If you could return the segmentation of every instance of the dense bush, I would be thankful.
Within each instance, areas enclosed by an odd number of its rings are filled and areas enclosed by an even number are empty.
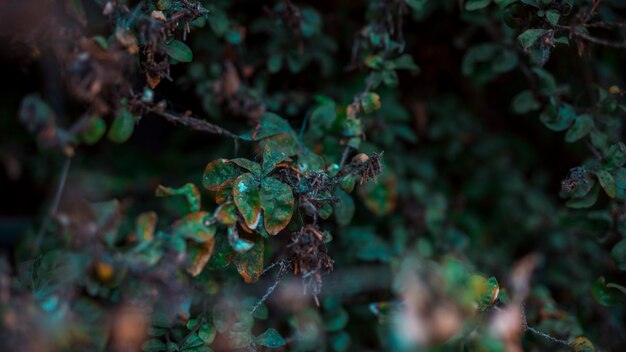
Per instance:
[[[115,0],[16,1],[0,4],[0,27],[2,83],[0,133],[2,174],[0,217],[3,247],[0,259],[0,347],[17,351],[221,351],[225,350],[364,351],[621,351],[626,344],[626,146],[623,142],[626,4],[619,0],[384,0],[353,1]]]

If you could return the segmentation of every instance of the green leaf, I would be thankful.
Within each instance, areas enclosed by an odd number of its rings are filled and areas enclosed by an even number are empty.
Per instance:
[[[259,276],[263,270],[263,264],[264,244],[263,239],[257,236],[259,239],[250,250],[242,253],[237,253],[233,261],[239,273],[244,279],[245,283],[251,283],[257,281]]]
[[[599,149],[601,151],[608,149],[608,135],[595,129],[592,129],[589,134],[591,142],[594,147]]]
[[[21,101],[19,112],[20,120],[30,126],[38,128],[47,124],[54,125],[55,114],[48,104],[44,101],[36,94],[28,94]]]
[[[468,0],[465,5],[465,9],[469,11],[472,11],[484,8],[486,7],[490,4],[491,0]]]
[[[525,114],[532,111],[538,110],[541,106],[539,102],[535,98],[533,94],[530,90],[524,90],[516,95],[513,99],[512,104],[513,111],[518,114]]]
[[[361,97],[361,105],[364,112],[368,114],[380,109],[381,106],[380,97],[377,93],[369,92],[368,93],[364,93]]]
[[[576,118],[575,124],[567,131],[565,137],[565,141],[571,143],[579,140],[587,135],[591,130],[593,126],[593,118],[589,115],[581,115]]]
[[[177,40],[172,40],[164,45],[164,50],[167,55],[176,60],[180,62],[191,62],[193,58],[193,55],[191,50],[186,44],[181,41]]]
[[[374,182],[368,182],[359,187],[359,194],[363,200],[366,206],[370,211],[379,216],[385,215],[391,212],[396,207],[397,187],[395,179],[396,178],[390,177],[385,178],[385,179]]]
[[[554,43],[557,44],[569,45],[569,38],[565,36],[560,36],[562,37],[558,37],[553,40]]]
[[[476,72],[479,63],[487,62],[492,59],[499,49],[499,47],[492,43],[480,43],[482,44],[475,45],[468,49],[465,54],[462,61],[462,66],[461,68],[463,75],[468,76]]]
[[[313,134],[316,138],[322,137],[325,132],[333,127],[333,125],[336,121],[337,117],[337,107],[334,101],[325,97],[316,97],[319,103],[311,112],[308,123],[308,134]]]
[[[265,228],[270,235],[275,235],[288,225],[292,216],[294,208],[294,198],[291,188],[287,185],[274,178],[270,177],[265,179],[261,182],[260,201],[264,216],[264,224]]]
[[[417,11],[423,11],[428,0],[405,0],[406,4],[413,9]]]
[[[374,261],[389,262],[393,255],[393,252],[387,241],[376,235],[370,230],[350,227],[348,231],[345,232],[341,238],[341,240],[353,246],[356,251],[356,257],[361,260],[368,261]]]
[[[168,329],[156,327],[154,327],[154,326],[150,328],[148,332],[148,335],[154,337],[159,337],[165,335],[168,331]]]
[[[180,351],[178,345],[175,343],[171,341],[167,343],[167,352],[176,352]]]
[[[611,198],[615,198],[617,192],[616,185],[615,181],[613,177],[608,171],[604,170],[600,170],[596,172],[596,175],[600,184],[605,191],[606,194]]]
[[[587,193],[582,197],[574,198],[569,200],[566,204],[566,206],[575,209],[579,209],[588,208],[594,205],[597,200],[600,188],[596,185]]]
[[[317,208],[317,213],[321,218],[325,220],[329,218],[332,214],[333,210],[333,208],[330,204],[326,203],[321,206],[322,207]]]
[[[283,60],[284,62],[283,55],[280,53],[276,53],[269,56],[267,63],[267,68],[270,73],[276,73],[280,71],[283,65]]]
[[[209,163],[205,168],[203,176],[203,186],[209,190],[216,191],[225,185],[231,182],[243,172],[232,162],[226,159],[218,159]]]
[[[266,113],[262,115],[258,126],[253,130],[240,136],[242,139],[255,141],[287,132],[293,133],[292,129],[288,122],[279,116],[273,113]]]
[[[270,348],[277,348],[283,346],[286,342],[278,332],[275,329],[271,328],[254,338],[254,344],[261,345]]]
[[[611,255],[617,266],[619,270],[626,271],[626,239],[623,239],[617,243],[612,249],[611,251]]]
[[[344,331],[341,331],[340,333],[334,334],[330,337],[330,344],[334,351],[341,352],[347,351],[350,346],[351,338],[350,340],[350,335]]]
[[[517,37],[518,41],[524,49],[528,49],[534,45],[538,40],[542,36],[550,30],[542,29],[529,29],[524,32]]]
[[[443,231],[445,223],[446,214],[448,207],[446,199],[443,195],[438,193],[433,196],[427,203],[425,214],[425,222],[426,228],[434,234],[439,234]]]
[[[166,187],[161,185],[157,186],[156,193],[156,197],[169,197],[179,195],[181,195],[185,197],[189,205],[190,212],[195,212],[200,211],[201,207],[201,202],[200,193],[196,185],[192,183],[188,183],[183,186],[178,188],[174,188]]]
[[[519,61],[518,56],[515,51],[511,50],[505,50],[500,51],[493,60],[491,67],[494,73],[502,73],[510,71],[514,69],[518,65]]]
[[[553,26],[557,26],[560,18],[560,13],[556,10],[553,9],[546,11],[545,16],[546,16],[546,20]]]
[[[208,18],[209,24],[212,30],[216,35],[221,37],[228,31],[229,25],[229,20],[226,14],[222,8],[216,6],[212,6],[208,9],[210,10],[210,15],[206,18]]]
[[[206,344],[208,344],[212,343],[216,336],[216,330],[215,328],[212,324],[206,323],[202,325],[198,331],[198,335],[202,341]]]
[[[349,319],[348,313],[343,308],[339,308],[331,311],[326,314],[324,318],[324,326],[327,331],[338,331],[343,329],[346,325]]]
[[[607,284],[604,277],[600,277],[595,282],[592,287],[592,294],[595,300],[601,305],[610,306],[626,302],[626,288],[612,283]]]
[[[165,351],[166,349],[166,344],[161,341],[157,339],[151,339],[147,341],[142,345],[142,351],[147,352],[156,352]]]
[[[342,178],[340,185],[341,188],[348,193],[352,192],[356,183],[356,178],[353,174],[348,174]]]
[[[106,124],[102,118],[96,116],[92,116],[89,120],[85,129],[81,133],[81,138],[84,143],[88,145],[92,145],[98,142],[106,132]]]
[[[387,67],[390,69],[403,69],[408,70],[417,71],[420,69],[419,68],[415,63],[411,55],[407,54],[404,54],[391,61],[390,60]]]
[[[560,132],[565,130],[569,128],[576,119],[576,114],[573,108],[569,105],[565,105],[557,109],[553,106],[549,106],[547,110],[540,115],[540,119],[542,123],[551,130],[556,132]]]
[[[229,265],[232,261],[235,255],[235,253],[230,243],[229,239],[225,236],[220,234],[216,236],[216,241],[213,255],[212,255],[208,264],[209,269],[223,269]]]
[[[214,237],[216,229],[215,225],[210,225],[210,214],[204,211],[197,211],[199,212],[190,213],[174,223],[173,228],[173,236],[179,236],[193,240],[199,243],[203,243],[208,241],[212,241]]]
[[[268,146],[264,147],[263,162],[262,176],[264,177],[273,171],[277,165],[283,162],[292,160],[283,152],[281,151],[274,151]]]
[[[260,185],[256,177],[255,177],[250,173],[245,173],[236,179],[233,186],[233,200],[248,227],[253,230],[258,226],[261,210],[261,203],[259,193],[259,189]]]
[[[119,114],[114,120],[110,127],[108,134],[108,139],[116,143],[123,143],[129,139],[132,134],[134,130],[135,124],[135,117],[125,107],[121,109]]]
[[[200,338],[197,333],[192,333],[185,341],[180,347],[181,352],[182,351],[186,351],[190,349],[204,345],[204,342]]]
[[[243,158],[235,158],[237,159],[233,159],[230,161],[245,169],[249,171],[254,175],[256,176],[260,176],[261,174],[261,166],[257,163],[253,161]]]
[[[337,198],[337,202],[333,204],[333,209],[337,223],[342,226],[348,225],[351,221],[354,215],[355,211],[355,206],[353,198],[348,194],[339,188],[335,193]]]
[[[518,1],[519,0],[494,0],[495,3],[502,9],[503,9],[514,3]]]
[[[478,310],[483,311],[494,303],[498,297],[499,291],[499,286],[497,281],[495,277],[491,277],[487,279],[479,275],[472,275],[471,280],[472,287],[474,295],[478,304]]]
[[[285,132],[265,138],[260,142],[260,145],[263,149],[268,148],[276,152],[281,152],[287,155],[292,156],[298,154],[298,150],[302,147],[298,145],[298,140],[293,132]]]

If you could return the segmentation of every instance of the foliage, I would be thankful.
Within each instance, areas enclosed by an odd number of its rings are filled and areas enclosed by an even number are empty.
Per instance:
[[[466,351],[615,350],[624,345],[626,330],[626,145],[623,141],[625,6],[617,0],[379,0],[308,3],[285,0],[263,3],[228,0],[68,0],[60,3],[43,1],[40,8],[15,3],[0,14],[7,22],[5,75],[13,81],[0,103],[7,119],[0,122],[5,210],[0,211],[8,249],[0,262],[0,345],[11,350],[141,350],[146,351],[313,350]],[[26,26],[9,17],[28,18]]]

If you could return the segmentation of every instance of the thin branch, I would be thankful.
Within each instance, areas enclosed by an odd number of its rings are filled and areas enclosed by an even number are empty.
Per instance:
[[[620,49],[626,49],[626,41],[619,42],[617,41],[612,41],[604,39],[594,37],[586,33],[580,31],[574,27],[570,26],[563,25],[559,25],[558,28],[569,30],[571,35],[579,37],[592,43],[609,47]]]
[[[62,168],[58,185],[56,190],[55,195],[48,213],[45,218],[40,227],[36,236],[35,243],[35,248],[38,248],[43,240],[43,238],[52,218],[56,213],[58,209],[60,202],[65,186],[71,163],[72,157],[68,155],[65,160]]]
[[[589,141],[590,140],[585,140],[585,143],[589,150],[593,153],[596,158],[596,159],[601,160],[603,159],[603,157],[600,151],[597,150]]]
[[[178,343],[179,347],[183,345],[194,333],[196,333],[205,322],[204,316],[203,318],[201,318],[193,329]]]
[[[241,138],[233,133],[221,127],[208,122],[208,121],[188,116],[183,115],[179,116],[168,112],[163,112],[155,110],[151,110],[151,112],[163,117],[168,121],[172,123],[179,124],[183,126],[188,127],[194,130],[199,131],[205,132],[213,134],[221,135],[232,138],[237,140]]]
[[[572,349],[571,345],[565,340],[554,337],[546,333],[540,331],[528,325],[526,316],[525,311],[525,304],[526,303],[522,302],[521,309],[521,314],[524,331],[527,331],[550,341],[553,343],[564,345],[571,349]]]
[[[600,22],[589,23],[585,24],[585,27],[590,28],[604,28],[608,29],[615,28],[626,28],[626,22],[612,22],[598,21]]]
[[[626,42],[621,42],[611,41],[599,38],[593,37],[585,33],[580,32],[578,31],[574,31],[573,34],[590,42],[595,44],[621,49],[626,49]]]
[[[342,157],[340,163],[340,168],[341,170],[344,166],[346,162],[350,152],[353,149],[348,145],[347,145],[344,150],[342,154]]]
[[[260,300],[255,304],[250,313],[253,314],[270,296],[274,292],[276,288],[282,280],[284,276],[287,272],[287,267],[291,264],[291,260],[284,260],[284,259],[276,262],[269,266],[262,272],[260,276],[261,276],[273,268],[277,265],[281,265],[274,284],[267,289],[266,292]]]

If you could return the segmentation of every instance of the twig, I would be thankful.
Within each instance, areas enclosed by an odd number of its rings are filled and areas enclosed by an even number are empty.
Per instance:
[[[526,303],[522,302],[521,309],[521,314],[524,331],[527,331],[544,338],[554,343],[564,345],[571,349],[572,349],[571,345],[565,340],[554,337],[546,333],[540,331],[528,325],[526,316],[525,311],[525,304]]]
[[[271,295],[282,280],[283,276],[287,273],[286,267],[292,262],[289,260],[284,260],[284,259],[274,263],[266,268],[260,275],[261,276],[270,270],[277,265],[281,265],[274,284],[267,289],[266,292],[260,300],[255,304],[250,313],[253,314],[269,297]]]
[[[598,160],[602,160],[603,158],[602,154],[588,141],[590,140],[585,140],[585,143],[588,148],[594,155]]]
[[[162,112],[155,110],[150,111],[154,113],[163,117],[168,121],[173,123],[182,125],[190,128],[194,130],[205,132],[213,134],[221,135],[232,138],[238,140],[240,137],[233,133],[221,127],[208,122],[208,121],[188,116],[183,115],[179,116],[168,112]]]
[[[622,42],[612,41],[604,39],[594,37],[586,33],[582,32],[578,30],[574,27],[565,25],[558,25],[557,27],[561,29],[569,30],[571,35],[577,36],[590,42],[595,44],[602,45],[619,49],[626,49],[626,41]]]
[[[205,321],[204,317],[202,318],[201,318],[193,329],[180,341],[178,345],[181,346],[186,342],[186,340],[190,338],[190,336],[197,332],[204,323]]]
[[[49,211],[41,225],[36,236],[35,243],[35,248],[38,248],[42,241],[50,222],[53,215],[56,214],[66,182],[70,167],[72,156],[67,156],[64,162],[61,172],[59,182],[57,186],[56,192]]]
[[[342,157],[340,163],[340,168],[343,168],[347,160],[349,154],[352,148],[351,147],[347,145],[344,150],[342,154]]]
[[[591,36],[581,32],[575,31],[574,30],[573,34],[595,44],[621,49],[626,49],[626,42],[619,42],[611,41],[594,37]]]
[[[585,24],[585,27],[590,28],[604,28],[608,29],[613,28],[626,28],[626,22],[612,22],[598,21],[600,22],[589,23]]]

